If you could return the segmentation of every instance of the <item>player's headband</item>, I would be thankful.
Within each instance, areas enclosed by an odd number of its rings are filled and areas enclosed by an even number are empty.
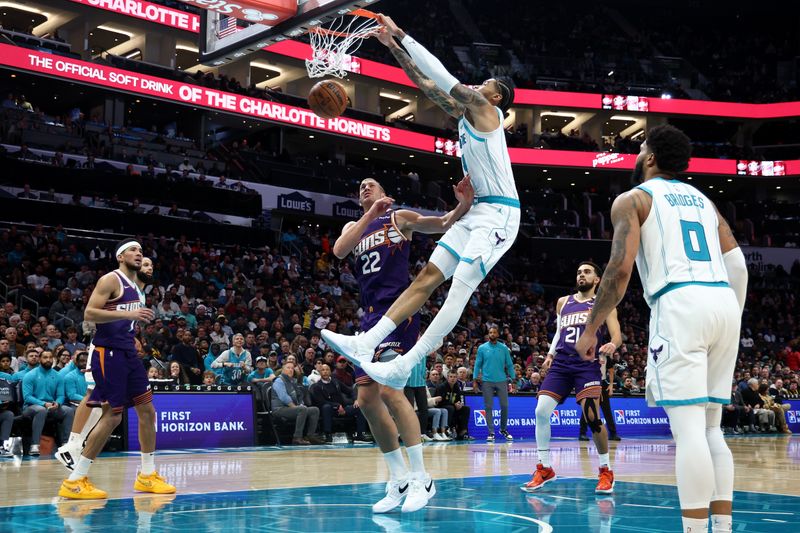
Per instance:
[[[122,254],[129,248],[137,246],[140,248],[142,248],[141,244],[136,241],[130,241],[123,244],[118,248],[116,252],[115,257],[120,255]]]

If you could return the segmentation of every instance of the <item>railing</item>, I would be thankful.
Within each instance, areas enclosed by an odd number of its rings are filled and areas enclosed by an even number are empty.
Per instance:
[[[38,302],[27,296],[22,295],[20,301],[20,308],[25,309],[29,309],[34,317],[39,317],[39,312],[40,306]],[[25,306],[26,301],[31,303],[32,307]]]

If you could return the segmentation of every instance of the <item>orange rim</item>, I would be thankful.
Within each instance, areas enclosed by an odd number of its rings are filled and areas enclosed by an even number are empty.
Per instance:
[[[328,35],[342,38],[350,36],[352,33],[335,31],[320,27],[316,26],[309,28],[309,32],[317,33],[323,35]],[[379,15],[366,9],[357,9],[343,15],[362,17],[377,20]],[[365,34],[367,36],[379,32],[379,27],[374,30]]]

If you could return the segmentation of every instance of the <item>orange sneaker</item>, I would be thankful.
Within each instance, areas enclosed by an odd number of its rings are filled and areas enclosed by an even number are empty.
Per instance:
[[[85,476],[75,481],[70,481],[68,478],[63,481],[58,494],[61,497],[73,500],[83,500],[104,499],[108,497],[106,492],[93,486],[87,477]]]
[[[613,494],[614,482],[615,484],[613,471],[606,466],[604,466],[599,468],[599,480],[595,490],[596,493],[601,494]]]
[[[145,492],[157,494],[171,494],[176,492],[176,488],[166,482],[167,481],[156,472],[146,476],[138,472],[134,486],[134,490],[141,492]]]
[[[524,492],[533,492],[539,489],[547,483],[556,479],[557,477],[554,471],[551,467],[545,467],[540,463],[536,465],[536,470],[533,474],[531,481],[520,487]]]

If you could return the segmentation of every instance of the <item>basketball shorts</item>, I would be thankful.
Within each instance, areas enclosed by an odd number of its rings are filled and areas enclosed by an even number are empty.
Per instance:
[[[113,412],[118,413],[126,408],[152,401],[152,394],[145,370],[140,358],[135,350],[128,350],[93,346],[90,356],[93,377],[95,382],[94,388],[87,403],[91,407],[98,407],[104,402],[108,402]]]
[[[387,362],[409,351],[416,343],[419,337],[420,329],[420,319],[419,314],[415,314],[400,325],[388,336],[379,345],[376,350],[375,361]],[[365,317],[361,324],[362,330],[366,331],[372,327],[386,312],[373,312]],[[357,384],[364,386],[374,382],[360,367],[355,367],[355,380]]]
[[[496,203],[481,202],[476,204],[443,235],[429,260],[444,274],[445,279],[453,277],[475,289],[502,257],[512,246],[517,237],[520,221],[520,207]]]
[[[716,287],[696,285],[687,285],[665,293],[657,299],[651,310],[646,381],[646,396],[649,405],[670,406],[696,404],[712,402],[722,404],[729,404],[732,378],[738,353],[741,313],[734,291],[727,287]]]
[[[599,361],[585,361],[576,355],[570,356],[557,353],[553,362],[544,379],[540,388],[539,395],[548,395],[560,403],[575,389],[576,401],[580,401],[586,398],[600,398],[602,391],[602,373]]]

